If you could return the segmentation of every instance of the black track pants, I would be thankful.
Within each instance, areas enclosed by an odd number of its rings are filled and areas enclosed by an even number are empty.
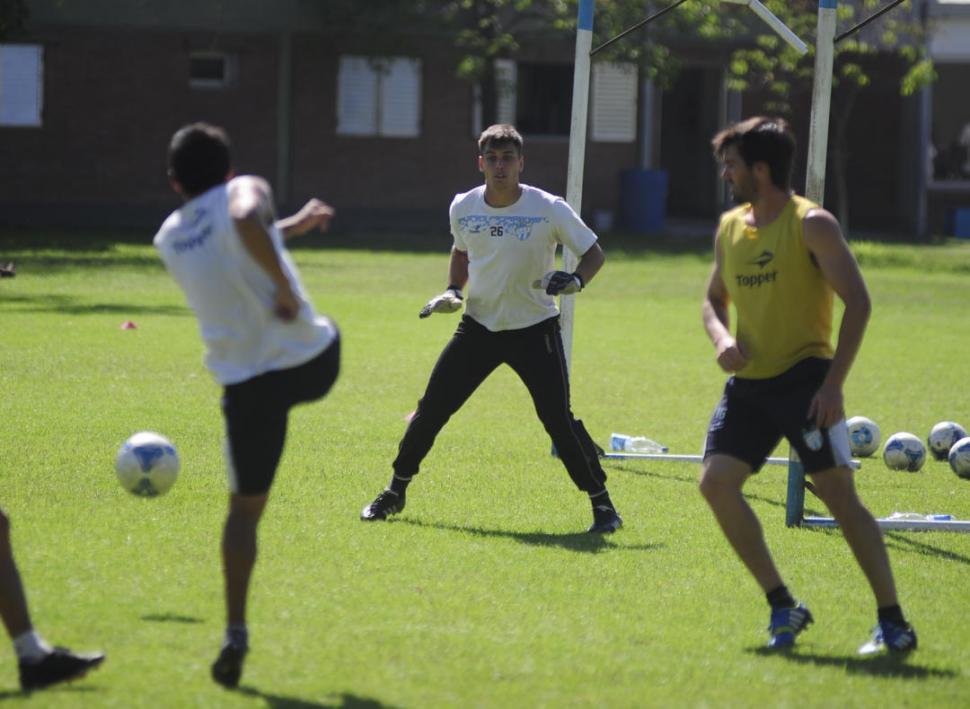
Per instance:
[[[558,318],[553,318],[524,329],[491,332],[468,316],[464,316],[452,338],[441,354],[432,372],[425,392],[399,446],[399,453],[393,464],[394,473],[401,477],[410,477],[418,472],[420,464],[431,448],[438,433],[483,381],[502,363],[509,365],[523,381],[532,397],[537,413],[575,485],[581,490],[594,493],[604,489],[606,476],[599,462],[595,446],[580,420],[574,418],[569,406],[569,384]]]

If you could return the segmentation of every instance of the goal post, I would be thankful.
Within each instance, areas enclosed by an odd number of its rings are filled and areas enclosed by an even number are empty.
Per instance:
[[[581,214],[585,155],[588,117],[591,55],[595,0],[580,0],[578,10],[570,129],[568,153],[566,201],[577,214]],[[567,370],[571,365],[571,358],[575,305],[575,294],[560,296],[561,327]],[[563,270],[572,273],[578,264],[578,256],[564,245],[563,250]]]

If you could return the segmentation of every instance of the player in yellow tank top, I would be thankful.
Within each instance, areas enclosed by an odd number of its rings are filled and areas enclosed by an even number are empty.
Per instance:
[[[757,227],[749,224],[752,208],[749,203],[724,214],[718,229],[722,279],[737,312],[737,339],[748,353],[748,363],[738,374],[745,378],[759,379],[776,376],[807,357],[832,358],[831,335],[833,301],[831,288],[805,245],[804,222],[807,214],[818,206],[804,198],[793,195],[772,223]]]
[[[877,603],[877,627],[872,639],[860,648],[862,655],[885,651],[901,653],[916,649],[916,633],[902,614],[886,549],[877,523],[856,494],[851,470],[842,391],[844,382],[860,346],[871,308],[864,280],[833,215],[790,190],[791,170],[795,141],[783,119],[756,117],[722,130],[712,142],[726,182],[740,206],[723,214],[715,238],[715,259],[703,305],[703,322],[716,351],[717,364],[731,375],[709,425],[700,488],[731,545],[765,593],[771,609],[768,647],[781,649],[793,646],[796,636],[814,620],[806,605],[797,602],[784,584],[765,541],[759,521],[742,494],[743,486],[784,436],[796,449],[817,493],[833,514],[869,583]],[[835,348],[831,346],[833,292],[846,304]],[[729,306],[734,303],[737,314],[736,334],[730,331]]]

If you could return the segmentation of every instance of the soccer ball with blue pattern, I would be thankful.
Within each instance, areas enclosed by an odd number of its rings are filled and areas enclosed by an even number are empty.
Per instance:
[[[928,436],[927,441],[928,447],[934,458],[941,461],[947,459],[949,452],[955,443],[968,435],[966,430],[957,423],[950,421],[945,421],[937,424],[933,427]]]
[[[919,471],[923,465],[926,455],[926,450],[919,438],[910,433],[901,432],[892,435],[887,441],[883,451],[883,457],[887,466],[892,469],[913,472]]]
[[[951,468],[959,477],[970,480],[970,437],[964,437],[953,445],[949,452],[949,463]]]
[[[870,456],[878,450],[881,438],[881,433],[879,427],[874,421],[862,416],[853,416],[846,423],[852,456],[865,457]]]
[[[121,446],[116,459],[116,472],[121,485],[135,496],[154,497],[165,494],[173,485],[178,475],[180,464],[177,452],[170,440],[155,432],[145,431],[134,434]]]

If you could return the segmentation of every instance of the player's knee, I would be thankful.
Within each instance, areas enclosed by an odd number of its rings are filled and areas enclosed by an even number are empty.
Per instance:
[[[714,502],[726,493],[727,488],[719,478],[716,473],[709,468],[705,468],[700,478],[698,485],[699,490],[703,497],[709,502]]]
[[[726,466],[715,459],[710,459],[705,462],[699,483],[699,490],[706,500],[711,504],[728,497],[739,495],[746,476],[735,470],[730,465]]]

